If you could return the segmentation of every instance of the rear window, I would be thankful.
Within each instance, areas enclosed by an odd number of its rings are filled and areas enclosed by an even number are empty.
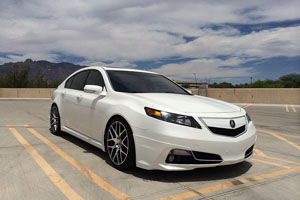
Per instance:
[[[85,84],[89,71],[87,70],[85,71],[79,72],[78,74],[74,75],[73,82],[72,80],[71,87],[69,88],[73,89],[78,90],[83,90]]]
[[[71,88],[71,85],[74,78],[74,76],[73,76],[67,80],[65,84],[65,88]]]

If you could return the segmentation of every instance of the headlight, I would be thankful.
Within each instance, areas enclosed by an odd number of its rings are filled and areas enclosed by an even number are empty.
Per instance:
[[[247,114],[249,113],[246,113],[246,116],[249,124],[252,120],[251,117]]]
[[[196,121],[193,117],[189,116],[176,114],[163,111],[161,111],[145,107],[145,111],[147,115],[164,121],[181,125],[192,127],[201,129],[201,127]]]

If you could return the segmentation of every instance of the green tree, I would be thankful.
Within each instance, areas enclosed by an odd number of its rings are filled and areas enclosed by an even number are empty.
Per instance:
[[[300,88],[300,74],[294,73],[280,77],[278,80],[258,80],[251,84],[246,83],[233,85],[230,83],[225,82],[219,83],[214,83],[210,85],[210,87],[215,88],[260,88]]]
[[[37,71],[33,78],[30,82],[31,82],[30,86],[36,88],[47,88],[48,86],[48,81],[40,71]]]
[[[48,84],[49,89],[50,88],[56,88],[64,81],[62,80],[56,80],[51,82]]]
[[[4,79],[2,75],[0,73],[0,88],[4,87],[4,80],[2,79]]]
[[[280,77],[280,80],[283,84],[285,88],[300,88],[300,74],[295,73],[291,73],[293,74],[290,74]]]
[[[227,82],[217,83],[216,82],[212,84],[211,87],[216,88],[233,88],[234,86],[230,83]]]
[[[24,88],[28,87],[29,82],[28,75],[30,68],[26,66],[19,67],[19,65],[15,64],[14,63],[13,67],[8,70],[4,79],[4,86],[10,88]]]

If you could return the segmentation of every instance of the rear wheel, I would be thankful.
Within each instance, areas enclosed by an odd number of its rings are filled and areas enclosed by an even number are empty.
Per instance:
[[[55,135],[59,135],[61,134],[60,117],[58,109],[58,108],[55,104],[53,105],[52,105],[50,113],[50,132]]]
[[[109,158],[113,165],[118,169],[124,170],[132,168],[135,166],[135,152],[134,143],[133,139],[132,132],[128,124],[124,119],[120,117],[117,117],[111,121],[108,125],[108,128],[105,135],[106,135],[105,141],[106,143],[106,149],[108,153]]]

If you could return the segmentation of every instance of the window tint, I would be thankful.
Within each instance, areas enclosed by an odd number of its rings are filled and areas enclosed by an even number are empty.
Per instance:
[[[110,79],[113,87],[115,91],[121,92],[136,93],[172,93],[190,95],[186,91],[168,79],[161,75],[157,74],[138,72],[126,71],[108,70],[107,72]]]
[[[100,72],[95,70],[91,70],[89,74],[85,85],[96,85],[104,87],[104,81],[102,76]]]
[[[74,78],[74,76],[73,76],[67,80],[65,84],[65,88],[71,88],[71,85]]]
[[[80,72],[78,74],[74,75],[74,80],[73,80],[71,85],[71,89],[82,90],[83,90],[87,76],[89,72],[88,70]]]

